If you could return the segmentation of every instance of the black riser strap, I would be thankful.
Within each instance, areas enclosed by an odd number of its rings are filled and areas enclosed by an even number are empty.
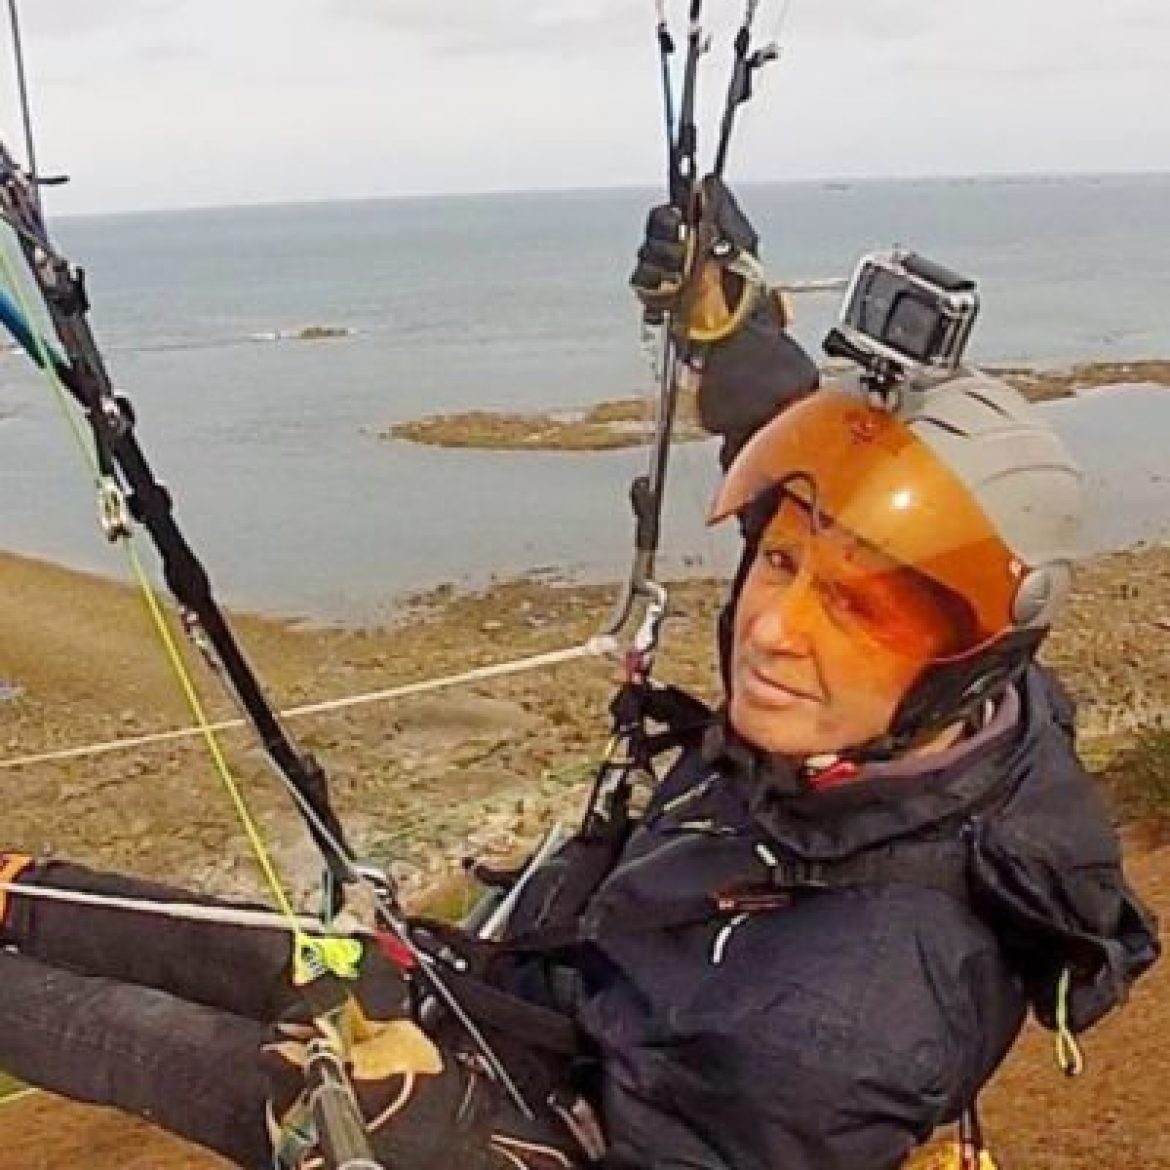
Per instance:
[[[212,594],[210,577],[188,544],[174,518],[171,496],[157,481],[132,429],[132,414],[121,406],[122,426],[114,426],[101,409],[101,403],[76,368],[59,363],[57,374],[85,411],[96,434],[102,438],[130,490],[128,503],[151,537],[161,557],[165,582],[179,603],[193,611],[211,644],[239,701],[252,722],[267,754],[312,810],[345,856],[341,859],[324,833],[306,817],[308,828],[333,877],[340,882],[350,879],[346,861],[353,857],[339,821],[328,800],[326,777],[314,760],[303,758],[289,741]]]

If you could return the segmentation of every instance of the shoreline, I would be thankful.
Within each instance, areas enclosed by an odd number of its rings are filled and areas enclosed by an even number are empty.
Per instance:
[[[229,606],[310,623],[370,624],[406,607],[414,595],[450,580],[466,592],[533,567],[548,567],[576,583],[595,583],[617,575],[628,561],[630,532],[628,484],[645,467],[646,451],[501,454],[387,446],[364,429],[352,442],[360,461],[356,479],[340,457],[349,446],[310,464],[327,490],[297,497],[297,525],[269,525],[268,515],[281,516],[292,497],[281,489],[290,463],[285,450],[257,451],[247,461],[248,516],[241,516],[204,465],[190,466],[186,456],[160,459],[159,468],[189,483],[177,511],[212,573],[219,595]],[[1170,396],[1154,388],[1118,388],[1088,392],[1048,409],[1055,425],[1075,444],[1096,493],[1086,545],[1093,549],[1124,547],[1137,539],[1170,539],[1162,441],[1170,432]],[[98,535],[82,496],[54,464],[24,472],[19,464],[9,482],[19,500],[24,492],[43,491],[44,510],[13,509],[3,545],[28,555],[125,580],[125,560]],[[734,557],[732,534],[705,529],[702,509],[715,485],[717,440],[676,447],[664,525],[670,548],[662,563],[682,573],[704,563],[712,573],[728,569]],[[426,517],[440,500],[444,538]],[[397,506],[400,499],[412,500],[413,517]],[[366,485],[354,498],[354,483]],[[521,481],[527,491],[513,497]]]

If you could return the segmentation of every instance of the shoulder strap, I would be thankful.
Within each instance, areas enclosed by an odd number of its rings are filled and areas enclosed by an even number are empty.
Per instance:
[[[498,1031],[516,1041],[543,1051],[574,1058],[581,1052],[580,1038],[572,1018],[564,1011],[538,1004],[495,985],[492,974],[495,963],[514,951],[508,944],[473,938],[456,926],[435,919],[416,917],[411,920],[419,945],[444,966],[444,977],[461,1006],[478,1024]]]
[[[648,688],[644,694],[642,713],[646,719],[665,726],[665,732],[647,736],[646,743],[652,757],[676,747],[698,747],[716,715],[711,707],[695,696],[674,685],[656,685]]]
[[[973,904],[968,882],[969,845],[965,838],[902,842],[833,862],[811,862],[793,858],[777,858],[770,865],[768,884],[728,889],[713,889],[703,896],[675,899],[651,912],[642,904],[608,910],[605,921],[606,930],[634,933],[694,926],[729,914],[765,912],[785,907],[795,898],[834,890],[870,886],[906,885],[940,892],[969,907]],[[502,945],[502,950],[515,954],[567,955],[587,940],[577,919],[515,935]]]

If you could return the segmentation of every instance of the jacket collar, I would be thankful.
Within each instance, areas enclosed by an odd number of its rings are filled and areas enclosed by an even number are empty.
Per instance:
[[[808,860],[831,861],[908,835],[951,832],[981,810],[1006,798],[1027,773],[1047,705],[1042,683],[1031,669],[983,729],[941,753],[866,765],[855,782],[819,791],[810,790],[796,761],[754,750],[722,722],[708,738],[703,751],[738,791],[753,820],[784,849]]]

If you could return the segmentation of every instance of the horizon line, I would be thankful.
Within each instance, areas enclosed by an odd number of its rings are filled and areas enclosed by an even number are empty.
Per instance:
[[[597,193],[654,191],[660,185],[653,183],[616,183],[584,186],[507,188],[488,188],[473,190],[444,190],[353,195],[326,195],[284,199],[263,198],[227,203],[205,203],[51,212],[52,219],[110,218],[123,216],[285,208],[332,204],[408,201],[434,201],[515,197],[530,195],[581,195]],[[905,174],[901,175],[841,174],[785,178],[743,179],[734,185],[738,188],[789,186],[794,187],[849,187],[854,185],[971,182],[1040,182],[1054,180],[1133,179],[1170,177],[1170,169],[1137,169],[1133,170],[1084,170],[1002,171]]]

